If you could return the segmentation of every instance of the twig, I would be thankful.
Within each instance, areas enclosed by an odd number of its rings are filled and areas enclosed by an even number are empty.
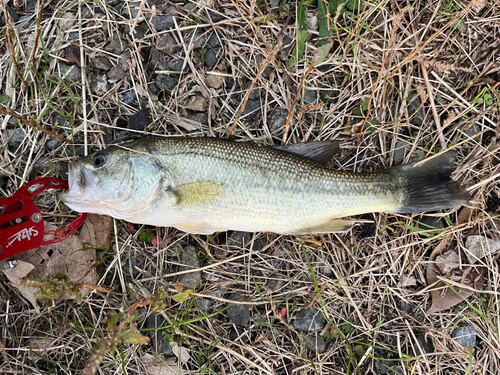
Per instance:
[[[443,134],[443,130],[441,126],[439,116],[435,105],[433,91],[431,86],[429,80],[427,72],[426,63],[424,61],[421,65],[422,69],[422,73],[427,90],[428,94],[428,97],[432,111],[438,133],[439,139],[442,149],[445,149],[446,141]]]
[[[6,24],[7,32],[7,38],[8,46],[13,64],[15,68],[16,72],[22,83],[24,88],[26,88],[27,84],[20,70],[16,59],[16,55],[14,45],[14,39],[13,34],[15,34],[13,30],[13,26],[12,19],[7,9],[5,0],[1,0],[2,7],[4,11],[4,16]]]
[[[48,130],[37,124],[32,121],[30,121],[19,115],[13,110],[6,107],[2,105],[0,105],[0,113],[5,116],[5,115],[9,115],[17,119],[21,124],[29,126],[33,128],[41,131],[49,135],[54,138],[58,139],[59,141],[67,143],[71,143],[71,141],[52,132],[52,131]]]
[[[309,74],[314,68],[315,62],[312,62],[309,67],[305,73],[302,77],[297,91],[296,96],[292,104],[285,122],[285,129],[282,141],[282,145],[286,144],[286,140],[288,135],[290,125],[289,124],[291,119],[293,115],[293,111],[298,101],[306,79]]]
[[[33,67],[34,74],[37,70],[35,58],[35,57],[38,46],[41,30],[40,21],[41,23],[42,14],[45,4],[45,0],[42,0],[39,6],[38,16],[36,22],[36,35],[33,47],[31,54],[31,58]]]

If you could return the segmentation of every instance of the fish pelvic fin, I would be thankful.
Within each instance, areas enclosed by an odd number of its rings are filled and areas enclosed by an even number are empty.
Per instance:
[[[390,168],[388,172],[396,176],[403,184],[403,190],[404,192],[401,206],[393,212],[406,213],[432,211],[450,208],[462,205],[468,202],[471,198],[470,194],[455,181],[451,179],[451,175],[456,155],[454,151],[450,151],[431,159]]]
[[[300,236],[300,235],[320,233],[336,233],[345,232],[351,229],[355,222],[355,221],[337,219],[333,219],[321,224],[315,226],[304,228],[300,228],[300,229],[285,233],[286,234]]]
[[[178,198],[177,205],[192,206],[198,206],[210,203],[221,195],[223,190],[223,185],[221,183],[206,181],[199,182],[196,182],[180,185],[172,189]]]

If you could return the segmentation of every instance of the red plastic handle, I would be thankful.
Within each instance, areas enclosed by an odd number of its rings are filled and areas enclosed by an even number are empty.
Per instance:
[[[80,213],[78,218],[61,229],[53,231],[44,231],[44,221],[40,211],[37,206],[33,203],[32,199],[46,190],[51,189],[68,189],[68,182],[64,180],[48,177],[44,177],[33,181],[22,186],[13,196],[0,199],[0,261],[19,253],[42,246],[62,241],[68,237],[83,224],[88,214]],[[54,238],[44,241],[46,235],[54,236]]]

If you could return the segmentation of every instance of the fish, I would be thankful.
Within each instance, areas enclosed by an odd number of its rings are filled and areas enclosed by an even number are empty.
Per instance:
[[[450,151],[422,161],[393,167],[378,172],[358,173],[329,169],[325,165],[337,149],[333,140],[274,147],[262,146],[216,138],[188,137],[146,137],[119,145],[113,145],[72,162],[69,171],[69,189],[58,197],[73,211],[106,215],[133,223],[176,228],[187,233],[206,234],[230,230],[253,232],[270,232],[289,235],[344,232],[350,229],[357,221],[347,217],[376,212],[409,213],[446,209],[465,204],[471,199],[469,193],[450,177],[454,167],[455,153]]]

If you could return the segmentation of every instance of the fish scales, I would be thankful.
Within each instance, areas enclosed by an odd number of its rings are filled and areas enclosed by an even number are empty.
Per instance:
[[[60,197],[68,206],[78,211],[106,214],[136,223],[175,227],[193,233],[211,233],[224,230],[263,231],[290,234],[333,232],[347,229],[351,223],[335,219],[371,212],[411,212],[419,210],[421,188],[408,188],[409,183],[423,184],[433,207],[464,202],[467,197],[454,181],[449,180],[449,170],[439,172],[445,177],[432,182],[431,186],[425,185],[426,174],[437,172],[450,158],[431,165],[398,167],[384,171],[364,174],[331,170],[313,161],[286,151],[212,138],[167,137],[163,138],[146,138],[119,146],[114,146],[89,156],[76,163],[70,172],[70,190]],[[443,185],[449,184],[448,191],[442,193]],[[424,177],[417,172],[422,169]]]

